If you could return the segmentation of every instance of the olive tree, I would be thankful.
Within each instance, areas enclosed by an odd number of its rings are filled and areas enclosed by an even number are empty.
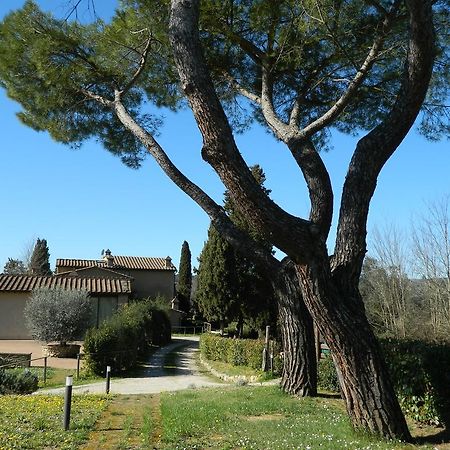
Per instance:
[[[57,342],[64,345],[68,342],[80,339],[88,327],[91,321],[91,301],[86,290],[66,290],[59,288],[40,288],[33,291],[29,300],[27,301],[24,312],[26,324],[33,338],[46,343],[53,342]]]

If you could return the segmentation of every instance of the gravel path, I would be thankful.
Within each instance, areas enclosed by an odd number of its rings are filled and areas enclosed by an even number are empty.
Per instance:
[[[114,394],[146,394],[187,389],[194,388],[223,385],[222,383],[214,382],[209,378],[200,374],[195,362],[195,354],[198,350],[199,342],[199,337],[178,337],[173,339],[171,344],[160,349],[152,355],[151,359],[144,366],[144,370],[140,376],[133,378],[112,378],[111,383],[110,392]],[[72,387],[74,394],[87,393],[105,393],[105,382],[97,382],[95,383]],[[176,363],[176,368],[168,370],[163,368],[164,362],[166,355],[181,347]],[[39,394],[59,394],[63,393],[65,388],[55,388],[53,389],[43,389],[36,392]]]

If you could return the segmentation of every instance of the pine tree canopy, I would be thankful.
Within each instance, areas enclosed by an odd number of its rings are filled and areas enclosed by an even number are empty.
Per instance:
[[[324,144],[331,126],[347,133],[371,128],[382,119],[395,101],[407,45],[407,15],[402,2],[353,0],[349,2],[333,1],[249,1],[220,2],[202,1],[201,32],[207,59],[219,93],[239,128],[256,119],[267,125],[262,115],[266,88],[274,99],[273,109],[278,120],[297,123],[299,129],[311,126],[311,137],[319,144]],[[138,167],[146,153],[139,139],[131,133],[124,133],[113,106],[118,96],[132,117],[150,133],[155,133],[161,123],[160,117],[143,107],[144,103],[175,108],[181,104],[168,38],[168,3],[163,0],[122,1],[109,24],[99,20],[89,24],[60,19],[41,11],[33,1],[28,0],[23,8],[9,14],[0,25],[0,82],[11,98],[19,102],[23,109],[18,115],[22,122],[38,131],[47,130],[55,140],[75,146],[92,137],[99,139],[110,152],[120,156],[129,167]],[[421,130],[427,137],[436,139],[449,130],[447,110],[443,105],[448,97],[449,72],[448,67],[448,1],[435,1],[438,62],[422,115]],[[316,121],[328,111],[325,122]]]

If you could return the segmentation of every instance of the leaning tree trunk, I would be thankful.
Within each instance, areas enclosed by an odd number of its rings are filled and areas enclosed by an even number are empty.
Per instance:
[[[379,344],[367,320],[362,301],[358,293],[339,290],[332,278],[328,263],[328,258],[325,253],[307,265],[296,265],[305,303],[329,346],[338,374],[342,395],[345,401],[348,414],[355,429],[368,430],[387,438],[409,440],[411,437],[403,414],[401,410],[384,361]]]
[[[285,262],[279,272],[278,277],[273,283],[275,295],[277,299],[283,348],[283,367],[281,383],[282,389],[292,395],[303,396],[317,396],[317,364],[315,350],[314,327],[312,318],[305,305],[301,294],[297,274],[293,264]]]

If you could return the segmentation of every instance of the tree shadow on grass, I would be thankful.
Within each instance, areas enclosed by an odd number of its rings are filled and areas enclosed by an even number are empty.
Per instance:
[[[325,392],[319,392],[317,395],[317,397],[321,398],[332,399],[341,399],[341,395],[339,393]]]
[[[413,437],[413,443],[417,445],[425,445],[450,444],[450,429],[440,428],[436,428],[436,433],[426,434]]]

